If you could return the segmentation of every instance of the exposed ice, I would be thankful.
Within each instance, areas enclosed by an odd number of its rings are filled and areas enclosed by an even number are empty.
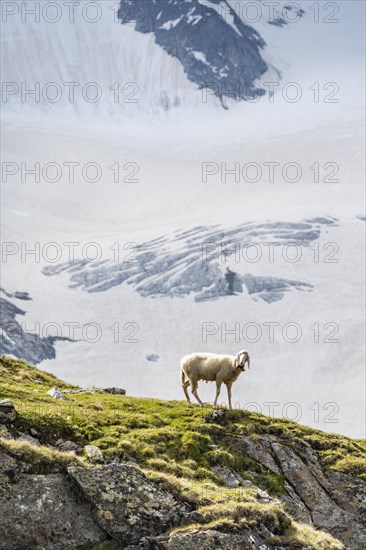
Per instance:
[[[256,295],[268,303],[281,300],[288,291],[304,290],[311,291],[313,287],[309,282],[299,281],[275,277],[270,274],[258,275],[237,273],[226,268],[225,261],[244,247],[266,243],[296,244],[296,246],[305,247],[320,237],[320,229],[315,229],[313,223],[309,222],[270,222],[262,224],[247,223],[231,228],[216,226],[198,226],[188,230],[175,232],[171,235],[152,240],[141,245],[136,256],[137,261],[116,263],[109,261],[96,264],[84,260],[46,267],[42,272],[50,277],[68,270],[72,288],[79,288],[90,293],[107,291],[113,287],[125,283],[132,285],[141,296],[154,298],[160,296],[183,297],[193,293],[195,302],[214,300],[224,296],[243,293],[245,288],[249,296]],[[322,218],[322,224],[334,223],[331,219]]]

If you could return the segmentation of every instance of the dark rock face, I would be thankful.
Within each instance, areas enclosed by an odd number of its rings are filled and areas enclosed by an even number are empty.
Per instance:
[[[256,30],[243,22],[227,1],[206,3],[193,0],[186,2],[179,0],[121,0],[118,16],[123,25],[135,21],[135,30],[142,33],[154,33],[156,43],[169,54],[180,61],[189,80],[197,84],[199,88],[206,88],[221,99],[225,97],[240,100],[265,94],[264,90],[255,88],[254,82],[264,74],[268,68],[260,53],[265,43]]]
[[[46,359],[54,359],[56,355],[55,344],[58,341],[71,341],[69,338],[60,336],[50,336],[42,337],[36,333],[26,332],[16,318],[19,315],[25,315],[26,312],[18,307],[10,301],[4,298],[0,298],[0,327],[1,331],[0,338],[0,353],[23,359],[32,363],[37,364]],[[24,300],[30,299],[27,293],[15,293],[11,295],[3,291],[5,295]]]
[[[0,287],[0,291],[2,291],[7,297],[12,298],[12,297],[15,298],[22,300],[26,300],[27,301],[32,299],[27,292],[21,292],[17,291],[13,293],[6,292],[3,288]]]

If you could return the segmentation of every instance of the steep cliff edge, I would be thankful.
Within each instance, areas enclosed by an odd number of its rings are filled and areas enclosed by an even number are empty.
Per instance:
[[[362,549],[366,543],[365,528],[365,442],[318,431],[284,420],[277,420],[246,411],[201,409],[181,402],[127,397],[122,394],[93,389],[82,391],[22,361],[1,357],[0,366],[0,549],[45,548],[49,550],[128,548],[175,549],[188,548],[263,549]],[[60,391],[51,394],[65,399],[56,399],[46,392],[55,387]]]

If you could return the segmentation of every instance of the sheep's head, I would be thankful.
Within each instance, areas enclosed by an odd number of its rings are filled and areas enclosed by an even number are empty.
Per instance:
[[[245,366],[246,362],[248,364],[248,368],[250,368],[250,359],[248,351],[244,350],[241,350],[237,355],[235,359],[235,365],[236,367],[240,367],[242,371],[245,371]]]

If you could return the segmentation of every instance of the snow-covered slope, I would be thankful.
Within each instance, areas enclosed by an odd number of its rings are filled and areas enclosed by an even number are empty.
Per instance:
[[[117,16],[118,3],[107,0],[97,3],[100,13],[92,9],[83,11],[83,2],[70,14],[63,2],[58,2],[61,18],[55,23],[49,23],[42,18],[38,23],[34,17],[24,15],[24,23],[21,17],[21,11],[16,15],[8,17],[2,33],[2,78],[4,82],[16,83],[16,94],[10,84],[5,109],[14,112],[21,110],[23,115],[36,111],[47,115],[66,116],[70,119],[96,120],[94,118],[119,121],[129,113],[133,116],[140,111],[163,111],[165,96],[173,102],[177,96],[182,104],[196,87],[187,79],[179,62],[169,56],[155,44],[153,36],[137,34],[131,25],[122,25]],[[25,89],[36,89],[38,95],[26,94]],[[53,17],[51,8],[48,17]],[[28,2],[29,9],[33,2]],[[93,23],[93,18],[100,19]]]
[[[188,352],[202,350],[231,353],[247,347],[252,355],[252,368],[235,384],[234,397],[239,405],[287,416],[329,430],[362,437],[362,421],[357,413],[363,403],[364,380],[362,334],[364,269],[363,155],[363,90],[359,25],[363,10],[360,2],[340,2],[339,24],[315,20],[308,9],[295,23],[281,24],[282,2],[276,10],[274,23],[264,10],[257,22],[244,21],[243,2],[206,2],[203,7],[220,27],[220,41],[210,32],[198,40],[192,33],[198,2],[157,1],[148,3],[150,12],[137,13],[131,1],[119,20],[117,3],[100,2],[102,17],[94,24],[79,16],[70,24],[64,11],[58,23],[22,21],[20,11],[3,24],[3,80],[20,88],[4,102],[3,162],[11,163],[3,180],[2,230],[7,254],[3,255],[2,285],[8,292],[25,291],[33,298],[25,303],[11,297],[7,312],[24,324],[21,334],[34,331],[45,342],[48,336],[74,339],[54,342],[56,359],[42,361],[40,366],[76,383],[125,386],[129,394],[182,399],[178,378],[179,357]],[[202,60],[209,60],[211,75],[217,75],[243,38],[231,8],[250,29],[243,31],[245,37],[254,36],[254,78],[260,58],[268,70],[254,79],[255,86],[268,92],[256,102],[239,100],[201,91]],[[21,85],[31,86],[56,82],[64,92],[59,102],[22,100]],[[79,90],[92,81],[103,89],[102,99],[94,103],[85,100]],[[283,93],[287,83],[294,81],[302,96],[293,103]],[[90,162],[99,164],[100,177],[93,182],[94,172],[84,172]],[[284,168],[290,163],[301,167],[298,181]],[[153,29],[140,27],[149,13],[154,13]],[[76,82],[74,103],[69,101],[67,82]],[[242,254],[247,244],[256,245],[262,256],[252,262],[255,247]],[[200,389],[206,400],[212,399],[212,386]],[[108,88],[119,81],[120,101]],[[265,81],[278,82],[273,98]],[[39,178],[25,171],[38,164]],[[267,165],[277,163],[273,182]],[[297,262],[290,261],[295,250],[302,255]],[[253,162],[261,175],[254,183]],[[74,262],[70,264],[70,247],[74,243]],[[75,176],[70,178],[70,163],[75,163]],[[235,81],[235,68],[230,66],[229,77]],[[15,306],[26,313],[16,316]],[[222,67],[217,63],[222,47]],[[116,183],[116,162],[120,171]]]
[[[80,2],[72,6],[59,0],[47,6],[28,0],[13,7],[3,7],[2,44],[2,80],[6,83],[3,108],[12,112],[21,110],[23,117],[28,111],[90,120],[101,119],[117,122],[129,115],[136,117],[140,111],[154,113],[192,107],[198,108],[225,105],[234,106],[239,100],[253,96],[256,101],[264,94],[268,96],[273,87],[269,83],[308,77],[308,50],[314,51],[321,61],[313,67],[311,79],[317,79],[321,68],[323,78],[331,67],[330,58],[340,61],[346,57],[345,46],[357,54],[362,47],[349,32],[358,24],[358,18],[347,21],[348,12],[358,14],[351,1],[346,9],[341,5],[341,13],[334,16],[323,8],[319,15],[282,0],[278,2],[253,2],[229,0],[191,0],[185,3],[178,0],[124,0],[119,3],[109,0],[94,3]],[[327,55],[337,44],[340,33],[348,40],[333,56]],[[330,24],[341,16],[341,24]]]

